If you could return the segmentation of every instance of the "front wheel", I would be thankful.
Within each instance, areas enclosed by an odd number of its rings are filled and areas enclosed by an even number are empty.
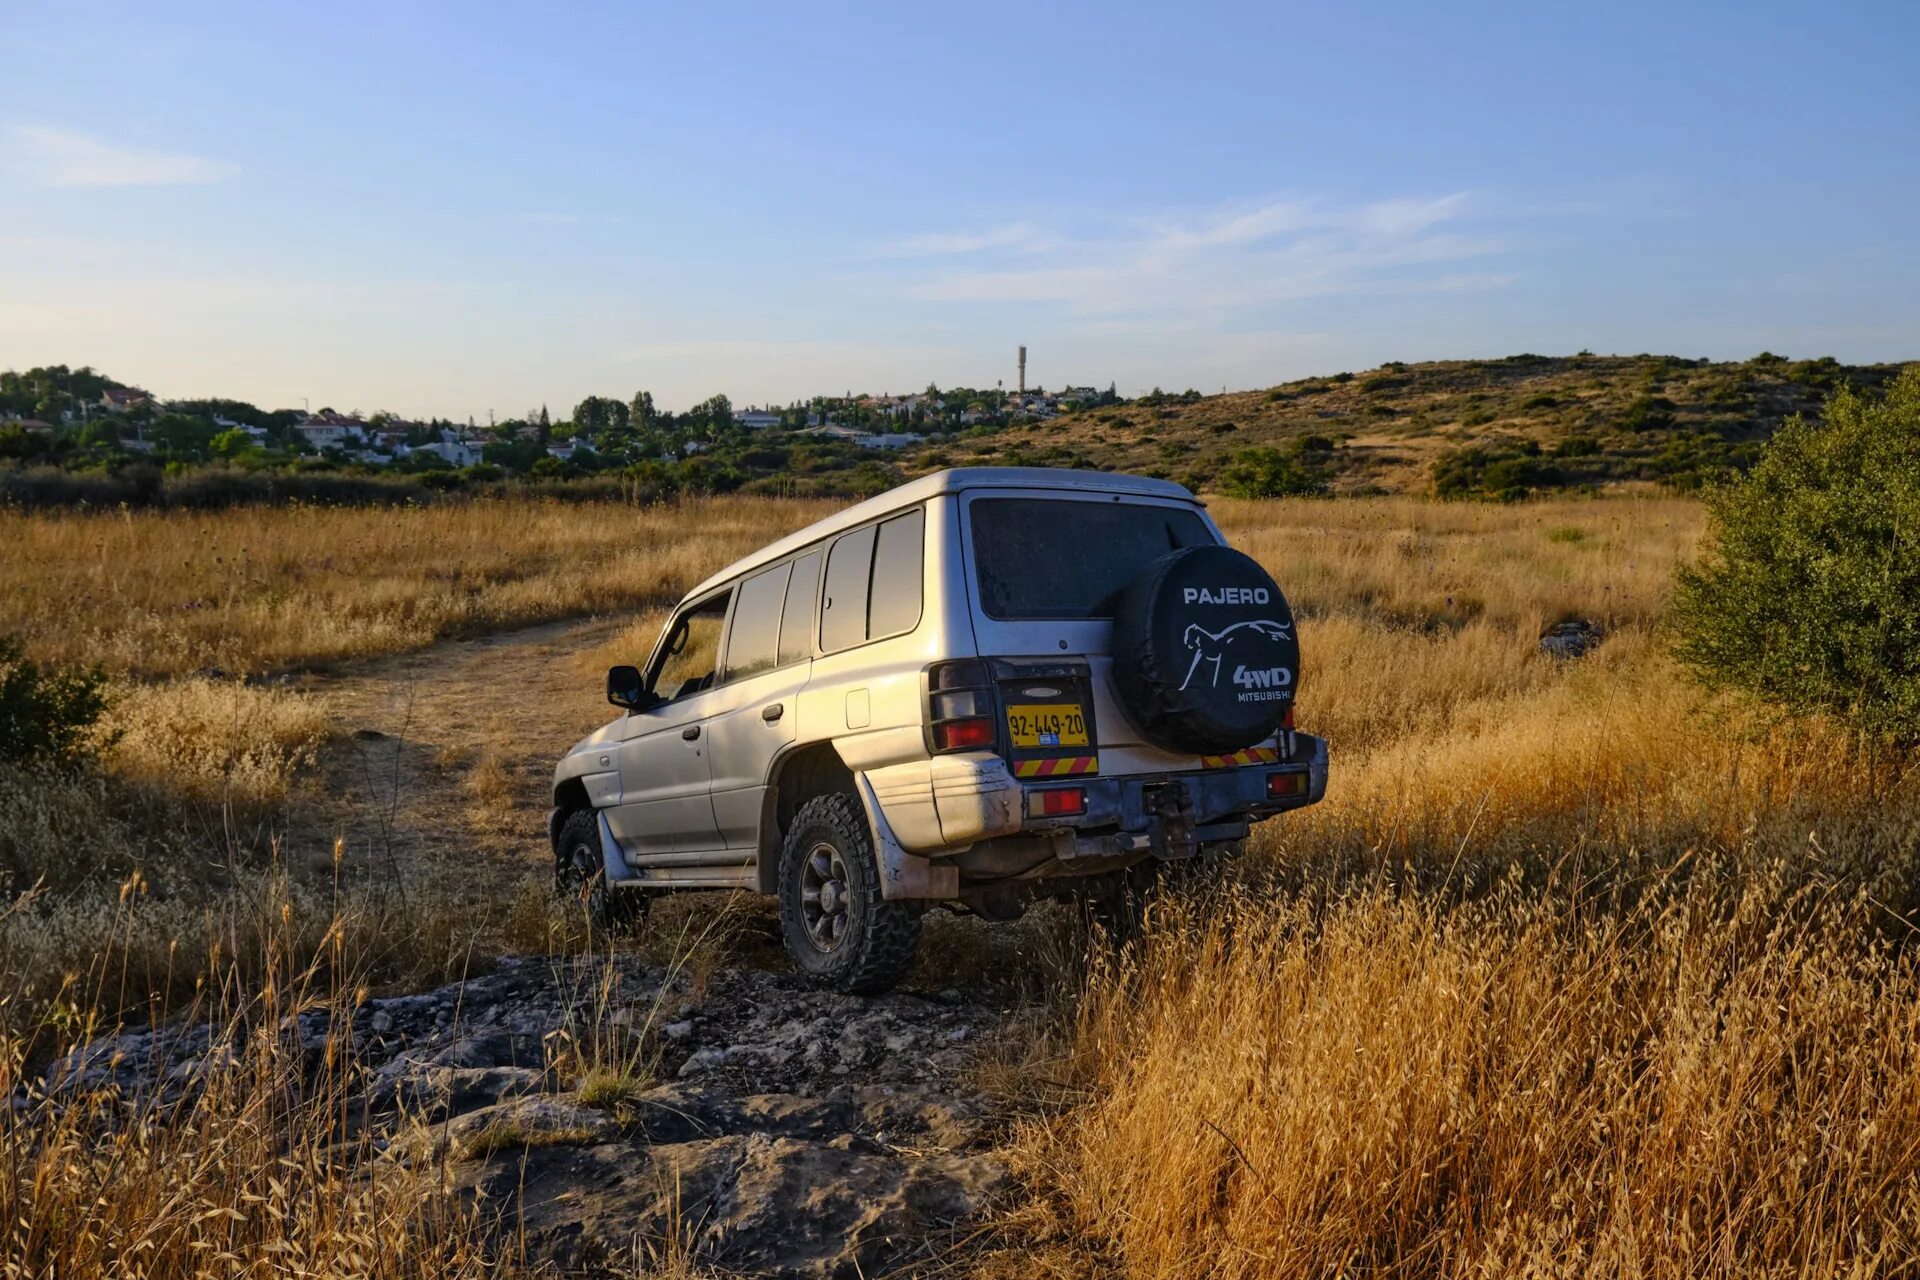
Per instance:
[[[883,899],[871,834],[856,798],[843,792],[816,797],[801,807],[787,831],[780,854],[778,892],[783,942],[799,969],[820,985],[851,994],[876,995],[896,985],[913,966],[921,929],[921,915],[913,904]]]
[[[636,926],[646,915],[651,901],[643,891],[608,885],[604,856],[596,813],[590,810],[571,813],[562,826],[555,856],[555,896],[579,904],[593,930],[619,932]]]

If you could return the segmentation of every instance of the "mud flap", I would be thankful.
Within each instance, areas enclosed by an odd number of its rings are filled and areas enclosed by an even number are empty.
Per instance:
[[[636,878],[626,862],[622,848],[612,832],[604,810],[598,810],[596,816],[608,884],[619,884]]]
[[[918,899],[949,900],[959,896],[959,869],[951,863],[938,864],[927,858],[909,853],[896,840],[865,771],[855,774],[856,787],[873,835],[883,898],[887,900]]]

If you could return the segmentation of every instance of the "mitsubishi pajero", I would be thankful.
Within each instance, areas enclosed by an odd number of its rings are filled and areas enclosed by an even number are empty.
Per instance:
[[[888,989],[911,968],[924,911],[935,905],[1001,919],[1018,916],[1028,898],[1085,893],[1163,866],[1233,852],[1256,822],[1323,798],[1327,767],[1326,743],[1292,727],[1300,658],[1293,618],[1279,587],[1255,561],[1229,547],[1197,498],[1173,482],[1114,474],[1047,469],[983,468],[940,471],[853,506],[734,563],[692,590],[674,611],[645,666],[612,668],[606,694],[623,714],[572,748],[557,765],[550,828],[559,890],[582,899],[603,925],[634,920],[657,892],[737,887],[777,896],[783,939],[798,966],[820,983],[858,994]]]

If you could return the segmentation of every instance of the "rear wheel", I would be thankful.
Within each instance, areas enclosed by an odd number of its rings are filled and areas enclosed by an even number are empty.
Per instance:
[[[631,929],[645,918],[651,902],[646,894],[638,890],[608,885],[598,820],[593,811],[578,811],[570,815],[562,826],[555,856],[555,895],[578,904],[594,929],[615,932]]]
[[[796,813],[783,841],[779,867],[778,895],[783,942],[799,969],[818,984],[852,994],[878,994],[896,985],[913,966],[921,929],[921,914],[915,905],[883,899],[871,834],[856,798],[844,793],[831,793],[811,799]]]

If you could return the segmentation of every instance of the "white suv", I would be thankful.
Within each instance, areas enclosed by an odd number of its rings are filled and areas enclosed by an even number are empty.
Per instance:
[[[1319,801],[1326,787],[1326,744],[1291,725],[1298,660],[1293,618],[1279,589],[1255,561],[1229,548],[1193,494],[1172,482],[1070,470],[984,468],[940,471],[863,502],[748,556],[699,585],[679,604],[644,668],[613,667],[606,696],[626,713],[574,746],[557,765],[550,827],[559,889],[582,898],[603,925],[635,918],[656,891],[729,886],[778,895],[784,939],[798,966],[821,982],[853,993],[884,991],[911,968],[923,911],[933,903],[1002,920],[1020,914],[1026,900],[1138,883],[1161,864],[1217,856],[1237,848],[1254,821]]]

